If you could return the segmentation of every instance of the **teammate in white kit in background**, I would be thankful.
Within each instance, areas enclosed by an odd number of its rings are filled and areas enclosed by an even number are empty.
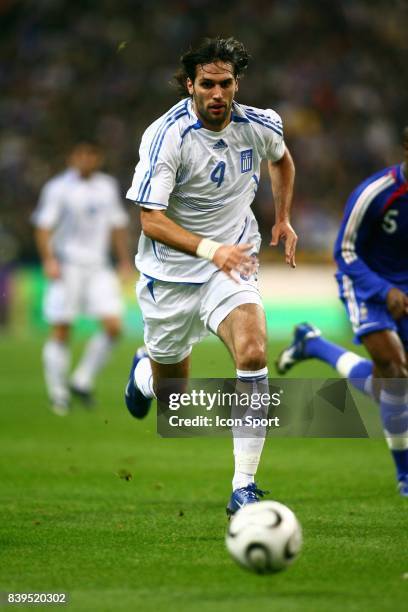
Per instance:
[[[154,396],[164,399],[160,381],[170,378],[188,378],[190,366],[190,355],[193,344],[210,332],[218,335],[228,348],[235,362],[240,389],[252,390],[256,385],[267,385],[266,326],[263,308],[256,282],[256,258],[260,245],[258,226],[250,208],[259,182],[261,159],[267,159],[276,212],[271,245],[285,242],[285,259],[290,266],[295,267],[295,249],[297,238],[289,220],[294,178],[294,163],[284,142],[281,118],[275,112],[242,105],[234,101],[239,78],[247,67],[248,55],[242,43],[232,39],[205,39],[198,49],[187,53],[181,58],[182,68],[176,77],[187,97],[147,128],[142,138],[139,161],[127,197],[140,206],[142,229],[136,263],[142,275],[136,290],[144,319],[146,352],[139,349],[134,358],[125,395],[127,407],[136,418],[144,417]],[[227,510],[230,515],[244,504],[258,501],[259,490],[254,481],[265,437],[265,430],[259,430],[253,438],[243,438],[234,430],[235,471],[232,495]]]
[[[45,275],[50,281],[45,297],[44,306],[45,317],[51,326],[51,334],[43,349],[44,370],[47,389],[53,410],[61,416],[69,411],[70,393],[76,395],[88,406],[94,401],[92,394],[95,376],[106,361],[121,330],[122,302],[119,281],[110,263],[110,250],[112,245],[117,256],[119,272],[127,276],[132,273],[128,250],[127,216],[121,204],[119,191],[115,179],[99,170],[103,160],[102,152],[98,146],[90,142],[82,142],[75,146],[70,156],[68,169],[47,182],[42,190],[39,202],[32,219],[36,227],[35,236]],[[88,314],[101,321],[103,330],[91,338],[78,365],[69,380],[70,354],[68,343],[71,325],[78,314]]]

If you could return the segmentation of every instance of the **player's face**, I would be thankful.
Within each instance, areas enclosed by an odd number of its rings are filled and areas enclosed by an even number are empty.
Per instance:
[[[99,149],[85,146],[79,146],[72,152],[70,159],[70,164],[78,170],[82,177],[87,178],[100,168],[103,162],[103,157]]]
[[[213,63],[197,66],[195,80],[187,79],[187,87],[190,94],[193,98],[194,109],[197,115],[202,122],[205,128],[215,131],[221,131],[230,121],[231,109],[234,96],[238,88],[238,84],[237,80],[234,76],[233,66],[229,63],[218,61]]]

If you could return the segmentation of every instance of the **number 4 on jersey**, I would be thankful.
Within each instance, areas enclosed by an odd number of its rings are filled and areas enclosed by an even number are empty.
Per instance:
[[[211,173],[210,177],[211,181],[217,184],[218,189],[221,185],[224,179],[225,171],[225,167],[226,165],[224,161],[220,161],[215,167]]]

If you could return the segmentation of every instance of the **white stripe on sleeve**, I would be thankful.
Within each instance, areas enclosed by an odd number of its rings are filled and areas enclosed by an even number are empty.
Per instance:
[[[395,180],[392,175],[385,175],[371,183],[364,189],[357,199],[346,225],[341,246],[342,252],[342,256],[345,262],[349,264],[358,259],[355,246],[358,230],[361,224],[363,218],[369,206],[376,196],[392,184]]]

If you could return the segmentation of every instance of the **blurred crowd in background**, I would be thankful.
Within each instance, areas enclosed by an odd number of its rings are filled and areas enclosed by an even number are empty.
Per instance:
[[[170,83],[181,53],[204,36],[233,36],[244,42],[253,58],[239,89],[238,101],[263,108],[273,107],[283,117],[286,140],[296,161],[297,177],[293,222],[300,236],[299,251],[321,259],[329,256],[347,194],[367,175],[402,158],[400,129],[408,122],[407,97],[408,3],[403,0],[169,0],[1,0],[0,5],[0,203],[0,262],[34,260],[36,256],[29,219],[43,182],[64,167],[66,153],[74,142],[86,138],[96,138],[106,150],[106,170],[119,179],[124,194],[130,183],[137,158],[140,138],[146,126],[176,102],[178,96]],[[268,182],[264,181],[257,196],[256,211],[264,235],[267,239],[274,218]]]

